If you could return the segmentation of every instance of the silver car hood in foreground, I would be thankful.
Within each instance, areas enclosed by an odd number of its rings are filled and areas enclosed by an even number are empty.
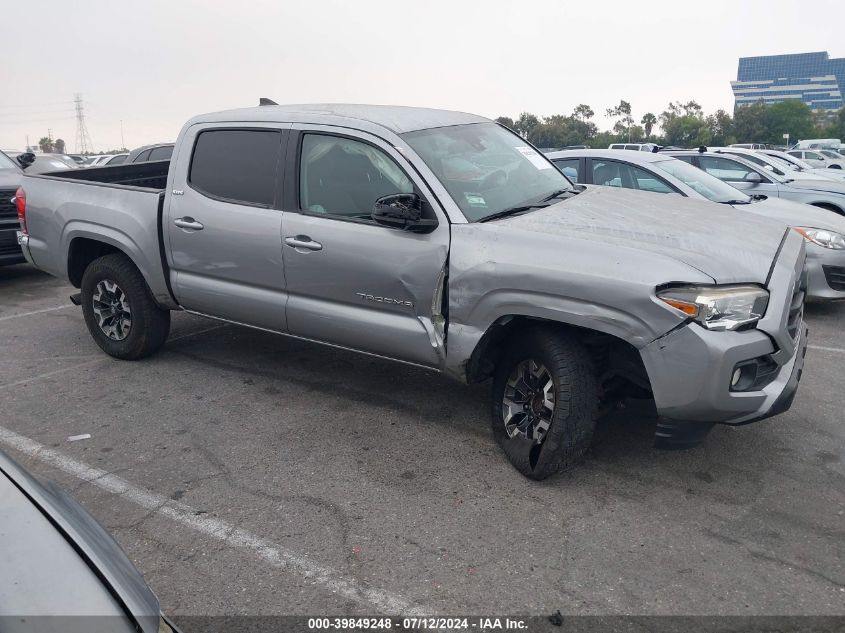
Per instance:
[[[127,616],[130,612],[145,633],[157,633],[159,621],[159,602],[138,572],[111,536],[74,500],[52,484],[42,485],[6,455],[0,451],[0,577],[0,631],[40,631],[137,631],[135,623]]]
[[[709,201],[608,187],[588,187],[582,193],[549,207],[498,221],[512,230],[564,236],[660,254],[684,263],[708,275],[718,283],[765,283],[787,228],[785,224],[739,213],[733,209]],[[526,248],[530,249],[531,239],[525,237]],[[684,280],[666,278],[667,282]]]

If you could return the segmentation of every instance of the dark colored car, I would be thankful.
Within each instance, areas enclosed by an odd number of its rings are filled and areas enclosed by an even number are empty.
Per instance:
[[[50,631],[172,633],[178,629],[161,614],[158,599],[114,539],[84,508],[54,484],[42,484],[0,450],[0,540],[4,545],[0,550],[0,632],[11,633]]]
[[[14,200],[17,190],[21,183],[22,171],[17,162],[0,151],[0,265],[7,265],[20,263],[26,261],[17,240],[16,232],[20,227]]]
[[[148,145],[132,150],[125,159],[125,163],[131,163],[155,161],[170,160],[175,144],[173,143],[158,143],[160,144]]]

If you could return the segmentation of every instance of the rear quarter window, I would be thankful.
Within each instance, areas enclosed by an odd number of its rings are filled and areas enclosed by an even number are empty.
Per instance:
[[[244,203],[268,207],[273,204],[281,136],[278,130],[208,130],[200,133],[195,143],[188,179],[190,186],[204,195],[225,201]]]

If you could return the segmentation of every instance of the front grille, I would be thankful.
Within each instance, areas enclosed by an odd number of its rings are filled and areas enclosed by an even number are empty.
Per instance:
[[[17,189],[0,189],[0,219],[7,220],[5,219],[17,218],[17,212],[15,204],[10,201],[15,196]]]
[[[834,290],[841,291],[845,291],[845,267],[831,266],[824,265],[823,269],[828,286]]]
[[[21,253],[21,249],[17,241],[16,230],[0,230],[0,256],[18,253],[19,255]]]

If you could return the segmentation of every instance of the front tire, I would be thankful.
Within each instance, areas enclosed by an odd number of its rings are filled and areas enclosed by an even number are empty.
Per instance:
[[[514,467],[527,477],[536,480],[543,480],[562,470],[566,470],[578,463],[590,446],[595,426],[598,406],[598,385],[588,352],[574,337],[555,328],[541,326],[520,335],[509,344],[497,364],[492,391],[492,427],[495,438]]]
[[[82,277],[81,290],[83,314],[90,334],[101,349],[111,356],[125,360],[136,360],[147,356],[158,350],[166,342],[170,326],[170,311],[160,309],[154,301],[142,276],[130,259],[123,254],[115,253],[98,258],[87,267]]]

